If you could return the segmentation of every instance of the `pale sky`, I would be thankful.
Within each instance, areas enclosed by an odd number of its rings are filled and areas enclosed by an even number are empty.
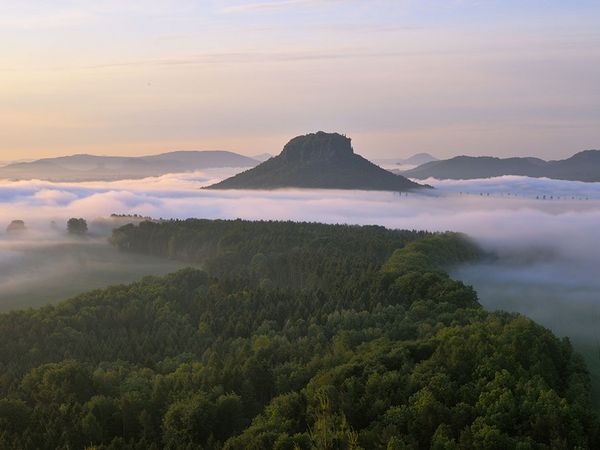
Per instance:
[[[4,0],[0,1],[0,160],[33,158],[76,153],[135,155],[175,150],[226,149],[249,155],[265,152],[277,153],[292,136],[318,130],[337,131],[352,137],[356,151],[372,158],[401,157],[424,151],[444,158],[460,154],[561,158],[584,149],[600,148],[600,1],[594,0],[71,0]]]

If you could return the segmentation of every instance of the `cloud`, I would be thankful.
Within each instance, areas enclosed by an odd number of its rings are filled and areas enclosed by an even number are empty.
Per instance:
[[[89,0],[79,0],[75,2],[48,2],[33,0],[22,0],[18,1],[4,0],[0,7],[0,24],[4,29],[27,30],[35,31],[40,30],[77,28],[104,21],[109,21],[119,16],[136,18],[157,17],[163,18],[170,17],[176,13],[183,15],[191,11],[194,2],[183,0],[179,0],[176,8],[171,0],[135,1],[127,1],[105,0],[101,2]]]
[[[77,199],[77,195],[73,193],[60,190],[52,189],[42,189],[34,193],[33,197],[37,200],[43,203],[52,204],[58,206],[65,205]]]
[[[439,189],[447,193],[483,194],[498,197],[516,197],[534,199],[558,200],[591,199],[600,199],[600,183],[591,183],[563,180],[556,180],[545,178],[533,178],[522,176],[502,176],[493,178],[469,180],[437,180],[432,178],[425,180],[415,180],[423,183],[435,185]]]
[[[28,30],[53,29],[77,26],[81,26],[86,24],[95,19],[95,16],[87,12],[78,10],[64,10],[66,11],[54,12],[46,14],[41,14],[31,11],[27,11],[27,14],[17,15],[5,15],[0,18],[0,26],[6,29]]]
[[[16,218],[44,226],[52,220],[81,216],[91,219],[116,213],[136,213],[153,217],[176,218],[192,217],[301,220],[335,223],[379,224],[395,228],[465,231],[486,242],[496,241],[503,246],[520,236],[526,236],[530,243],[547,240],[550,235],[559,240],[561,234],[569,235],[574,223],[588,234],[600,220],[600,183],[585,183],[521,177],[502,177],[486,180],[454,181],[426,180],[438,188],[426,195],[418,194],[400,195],[388,192],[295,189],[272,191],[216,191],[200,189],[233,173],[230,169],[216,169],[209,171],[169,175],[139,180],[126,180],[114,182],[58,183],[43,181],[0,182],[0,221],[7,223]]]
[[[326,4],[335,2],[337,0],[273,0],[275,1],[256,2],[234,5],[223,8],[220,12],[227,13],[244,13],[269,10],[275,10],[298,6],[310,6]]]
[[[364,59],[398,58],[403,57],[418,57],[440,55],[448,55],[461,53],[456,51],[386,51],[379,49],[362,49],[337,47],[328,50],[313,48],[298,50],[287,49],[258,51],[252,50],[229,52],[211,52],[153,59],[144,59],[108,62],[99,64],[75,66],[65,66],[39,67],[34,70],[47,71],[61,71],[77,69],[88,70],[98,70],[134,67],[166,67],[208,65],[220,65],[225,63],[244,64],[282,63],[316,61],[326,61]],[[3,71],[15,69],[4,68]]]

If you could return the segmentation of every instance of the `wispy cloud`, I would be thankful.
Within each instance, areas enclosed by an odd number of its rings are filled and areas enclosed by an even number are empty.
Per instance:
[[[221,12],[226,13],[245,13],[259,11],[283,9],[296,6],[319,5],[333,2],[337,0],[275,0],[277,1],[256,2],[229,6],[222,9]]]
[[[46,14],[8,15],[0,17],[0,26],[5,29],[36,30],[44,29],[62,28],[85,25],[91,21],[97,19],[95,15],[85,11],[73,10],[68,10],[64,11]]]
[[[180,0],[176,9],[170,0],[138,1],[125,2],[118,0],[107,0],[100,2],[89,0],[81,0],[77,2],[56,2],[52,4],[45,5],[41,2],[22,0],[11,5],[0,4],[0,27],[4,29],[27,30],[36,31],[50,29],[66,29],[87,25],[95,21],[108,21],[116,18],[129,17],[135,19],[151,17],[164,19],[176,16],[185,17],[192,9],[192,2],[187,0]]]
[[[91,65],[55,66],[29,68],[29,70],[42,71],[80,70],[110,69],[124,67],[156,67],[234,64],[279,63],[285,63],[319,61],[333,61],[337,60],[391,58],[410,57],[422,57],[438,55],[448,55],[465,53],[458,51],[388,51],[368,49],[346,48],[334,48],[329,50],[318,49],[257,51],[253,50],[234,52],[220,52],[183,55],[179,57],[171,57],[109,62]],[[0,72],[8,72],[21,70],[17,67],[0,67]]]

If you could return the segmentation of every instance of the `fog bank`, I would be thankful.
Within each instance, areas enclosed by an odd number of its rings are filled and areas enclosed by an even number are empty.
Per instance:
[[[59,233],[43,235],[39,233],[26,232],[17,236],[0,236],[0,312],[55,303],[89,290],[115,284],[133,282],[147,275],[159,275],[169,273],[181,268],[182,264],[172,261],[120,252],[108,245],[105,237],[83,238],[70,238]]]

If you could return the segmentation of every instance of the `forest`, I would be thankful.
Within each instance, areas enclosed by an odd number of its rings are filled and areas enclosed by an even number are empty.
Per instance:
[[[377,226],[326,225],[313,223],[188,220],[143,223],[116,228],[110,242],[123,251],[185,261],[191,267],[164,277],[147,277],[138,282],[88,292],[54,306],[0,314],[0,448],[5,449],[374,449],[600,449],[599,418],[590,405],[590,381],[586,367],[569,342],[521,315],[483,310],[473,289],[449,277],[446,271],[451,265],[483,257],[480,249],[463,234],[390,230]]]

